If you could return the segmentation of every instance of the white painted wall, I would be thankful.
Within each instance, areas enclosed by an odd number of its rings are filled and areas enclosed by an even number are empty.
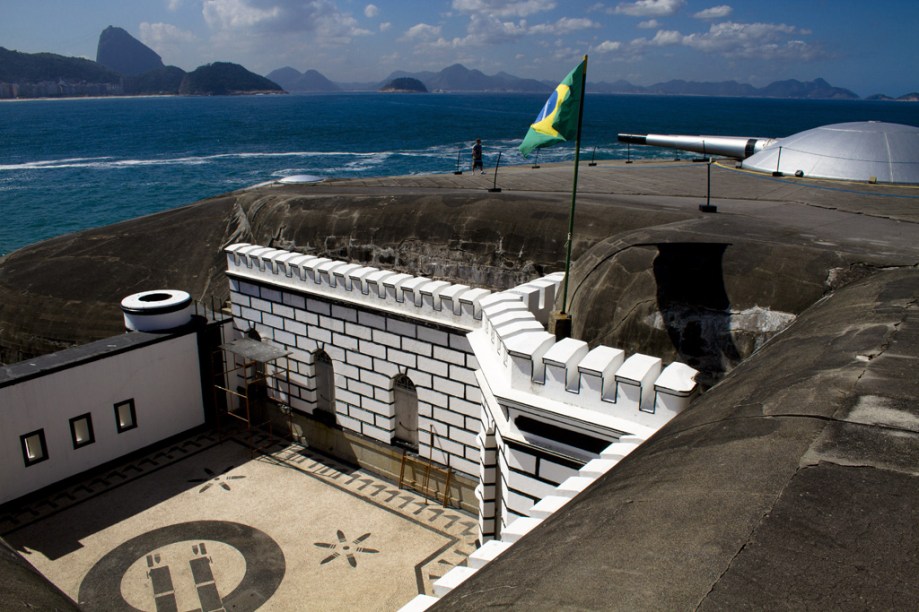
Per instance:
[[[202,424],[204,417],[196,334],[189,334],[158,342],[0,388],[0,504],[9,501]],[[26,468],[22,456],[20,436],[38,429],[44,430],[49,459]],[[73,449],[69,419],[85,413],[91,413],[95,439],[93,444]],[[117,434],[114,404],[134,398],[137,427]]]

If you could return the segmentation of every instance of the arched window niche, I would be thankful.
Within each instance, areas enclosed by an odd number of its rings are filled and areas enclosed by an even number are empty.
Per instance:
[[[314,363],[316,394],[316,404],[313,415],[316,419],[331,425],[336,423],[334,370],[332,360],[324,350],[318,350],[314,355]]]
[[[415,385],[406,375],[400,374],[393,379],[394,412],[395,420],[394,443],[400,446],[406,447],[417,452],[418,448],[418,397]]]

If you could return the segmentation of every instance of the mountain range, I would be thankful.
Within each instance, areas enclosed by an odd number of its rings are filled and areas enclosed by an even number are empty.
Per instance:
[[[377,91],[396,79],[409,78],[419,80],[430,92],[488,92],[547,93],[553,90],[558,83],[517,77],[503,72],[491,76],[459,64],[455,64],[438,72],[426,71],[418,72],[396,71],[380,82],[335,82],[315,70],[309,70],[302,74],[290,67],[275,70],[266,76],[291,93],[322,93],[342,91]],[[664,95],[681,95],[816,99],[859,99],[858,95],[850,90],[833,86],[820,77],[812,81],[781,80],[759,88],[734,81],[704,82],[673,80],[646,86],[639,86],[623,80],[612,82],[588,81],[588,93]],[[916,94],[907,94],[895,100],[915,101]],[[869,98],[877,100],[894,100],[882,94]]]
[[[130,95],[222,95],[264,93],[285,93],[279,85],[236,64],[217,62],[200,67],[187,73],[179,67],[165,65],[157,53],[120,28],[109,26],[100,34],[96,61],[47,53],[28,54],[0,48],[0,98],[28,98]]]
[[[456,63],[438,72],[429,71],[417,72],[395,71],[382,81],[357,83],[334,82],[313,68],[302,73],[289,66],[277,69],[262,77],[237,64],[214,62],[188,73],[177,67],[164,65],[160,56],[121,28],[110,26],[100,34],[96,61],[45,53],[27,54],[0,48],[0,98],[105,95],[218,95],[264,93],[308,93],[350,91],[379,91],[398,79],[414,79],[432,92],[548,93],[556,87],[556,82],[522,78],[502,72],[490,76]],[[623,80],[613,82],[588,81],[588,93],[754,97],[812,99],[859,99],[858,95],[850,90],[833,86],[822,78],[811,81],[782,80],[760,88],[734,81],[708,82],[673,80],[648,86],[639,86]],[[919,94],[910,93],[895,100],[918,101]],[[874,100],[892,100],[884,95],[878,94],[868,98]]]

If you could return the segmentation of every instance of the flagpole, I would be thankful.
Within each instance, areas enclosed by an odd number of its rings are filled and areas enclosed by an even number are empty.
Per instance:
[[[570,210],[566,250],[565,271],[564,277],[562,305],[560,313],[562,319],[568,320],[561,326],[564,330],[559,330],[558,322],[556,322],[556,336],[560,336],[559,331],[568,331],[561,336],[564,337],[569,336],[571,327],[570,318],[567,314],[567,304],[574,223],[580,152],[583,111],[586,86],[586,77],[588,56],[584,55],[584,67],[580,87],[580,94],[575,152],[573,178],[572,194]]]

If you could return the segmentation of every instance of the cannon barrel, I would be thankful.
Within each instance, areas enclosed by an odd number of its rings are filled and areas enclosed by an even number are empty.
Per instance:
[[[618,134],[619,142],[634,144],[678,149],[700,153],[725,156],[740,159],[745,159],[769,145],[775,143],[774,139],[764,138],[729,136],[696,136],[648,134],[644,135],[634,134]]]

